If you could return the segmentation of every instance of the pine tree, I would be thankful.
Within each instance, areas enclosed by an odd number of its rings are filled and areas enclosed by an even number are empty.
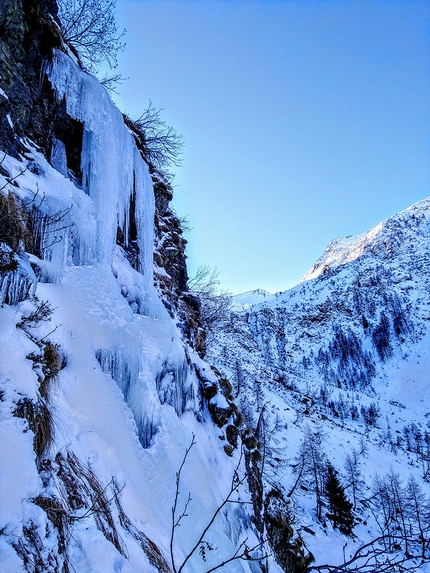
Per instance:
[[[354,518],[352,512],[352,504],[347,500],[344,488],[340,482],[336,471],[331,463],[328,463],[327,468],[327,472],[325,484],[325,492],[329,507],[330,513],[327,513],[327,517],[333,522],[333,526],[338,529],[343,533],[347,535],[351,535],[354,524]]]

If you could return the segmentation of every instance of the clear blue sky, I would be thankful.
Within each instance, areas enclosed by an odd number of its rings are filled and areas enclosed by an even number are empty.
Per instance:
[[[430,194],[430,3],[426,0],[247,0],[117,0],[118,25],[127,28],[126,49],[120,57],[119,71],[130,79],[121,86],[117,103],[132,117],[137,118],[151,99],[157,108],[164,108],[163,117],[185,137],[183,168],[177,169],[174,205],[180,216],[188,215],[193,230],[187,235],[190,275],[203,263],[219,269],[223,287],[235,293],[262,287],[272,292],[291,288],[317,259],[331,239],[365,231],[383,219]]]

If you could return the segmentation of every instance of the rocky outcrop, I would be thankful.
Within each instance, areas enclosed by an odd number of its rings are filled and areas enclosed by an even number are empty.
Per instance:
[[[301,536],[295,532],[292,526],[294,519],[290,504],[285,498],[281,491],[277,489],[272,489],[265,498],[264,517],[268,539],[275,556],[276,560],[285,573],[300,573],[306,571],[308,566],[314,561],[313,555],[308,552]]]
[[[0,95],[0,143],[4,151],[16,156],[24,150],[22,138],[27,137],[41,147],[46,157],[50,154],[52,138],[57,129],[56,125],[65,115],[64,104],[56,101],[52,89],[45,75],[45,70],[51,59],[52,48],[62,48],[62,41],[57,12],[56,2],[52,0],[4,0],[0,7],[0,86],[4,93]]]
[[[189,292],[187,284],[188,280],[185,251],[187,242],[183,236],[182,224],[180,219],[172,209],[170,203],[173,197],[173,191],[171,185],[160,178],[157,174],[153,174],[155,201],[155,236],[154,265],[155,283],[165,305],[173,317],[176,313],[184,337],[199,354],[203,358],[206,352],[206,337],[200,316],[199,300],[193,294]]]

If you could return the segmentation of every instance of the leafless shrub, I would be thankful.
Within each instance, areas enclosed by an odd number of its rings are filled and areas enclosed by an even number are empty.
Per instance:
[[[132,535],[139,544],[150,562],[160,573],[171,573],[171,569],[158,546],[133,524],[125,513],[120,500],[120,493],[122,492],[113,478],[112,483],[115,494],[115,497],[114,497],[121,526]]]
[[[37,505],[43,509],[58,532],[58,553],[62,554],[66,552],[66,548],[70,535],[71,520],[66,508],[61,500],[55,497],[40,495],[32,499],[33,503]]]
[[[18,402],[13,413],[15,417],[26,419],[30,430],[34,433],[34,440],[33,445],[39,464],[45,454],[54,441],[54,423],[52,415],[45,401],[41,399],[35,403],[26,397]]]
[[[161,110],[154,107],[153,103],[150,100],[148,106],[137,120],[131,122],[139,135],[143,146],[143,153],[147,162],[157,174],[161,175],[163,179],[170,181],[172,177],[169,170],[173,166],[179,167],[182,163],[183,137],[177,133],[175,129],[167,124],[161,117]]]
[[[70,521],[78,521],[93,516],[97,528],[102,532],[106,539],[112,543],[122,555],[126,558],[126,549],[118,533],[112,512],[111,504],[118,494],[114,491],[109,499],[106,492],[113,487],[113,479],[104,488],[91,468],[82,464],[75,454],[69,450],[66,461],[59,453],[56,457],[56,461],[60,466],[58,474],[65,487],[65,497],[74,513],[70,514]],[[78,514],[76,510],[82,510]]]
[[[65,42],[73,47],[79,55],[83,65],[90,71],[95,72],[100,65],[106,61],[111,68],[117,67],[117,55],[126,46],[122,41],[126,30],[119,31],[115,19],[116,0],[58,0],[59,11],[58,15],[61,23],[63,35]]]
[[[198,298],[200,305],[200,316],[203,328],[208,332],[212,331],[220,324],[224,322],[230,317],[232,295],[224,290],[220,289],[219,271],[206,265],[198,267],[195,277],[188,281],[188,288],[190,292]]]
[[[60,350],[60,346],[49,341],[44,343],[43,352],[43,356],[42,371],[44,376],[39,386],[39,392],[43,398],[48,399],[53,383],[58,377],[59,372],[65,367],[66,361],[64,356]]]
[[[4,243],[12,249],[13,255],[8,255],[8,259],[14,259],[14,255],[22,250],[26,250],[42,258],[45,251],[63,239],[64,232],[73,225],[67,221],[67,216],[73,205],[50,214],[44,213],[41,208],[46,196],[40,194],[38,187],[30,199],[24,201],[11,191],[4,191],[10,183],[24,173],[25,169],[16,176],[8,179],[6,184],[0,190],[0,244]],[[6,251],[0,248],[0,257],[4,259]]]
[[[19,250],[22,239],[26,234],[26,227],[22,215],[22,207],[18,202],[16,195],[11,192],[4,194],[0,193],[0,242],[7,244],[13,251]]]
[[[41,301],[37,296],[33,296],[31,300],[34,304],[35,310],[33,311],[27,316],[22,317],[20,321],[17,323],[17,327],[22,329],[29,328],[36,328],[40,326],[44,322],[50,321],[52,314],[54,310],[50,305],[49,301]]]
[[[34,254],[40,258],[44,258],[44,253],[54,245],[62,241],[66,231],[74,225],[71,223],[67,222],[67,216],[72,209],[72,205],[64,209],[61,209],[52,214],[43,213],[40,207],[44,199],[43,197],[38,203],[32,202],[31,207],[25,214],[27,231],[24,238],[23,236],[25,249],[29,252]]]
[[[46,533],[31,519],[22,526],[22,535],[10,538],[8,541],[22,561],[23,565],[23,570],[29,573],[40,573],[50,571],[61,571],[65,573],[69,571],[66,560],[59,559],[58,555],[54,548],[47,547],[44,538]]]
[[[62,501],[55,499],[53,508],[51,499],[43,499],[39,505],[46,507],[49,519],[51,511],[53,520],[58,519],[57,510],[66,522],[66,526],[72,534],[73,523],[93,517],[97,527],[103,534],[117,549],[123,556],[127,557],[127,550],[118,533],[116,521],[135,538],[147,556],[151,564],[162,573],[171,573],[171,570],[158,547],[141,531],[131,523],[122,506],[120,496],[123,488],[119,487],[114,478],[104,488],[90,467],[82,463],[72,451],[68,451],[66,455],[58,452],[55,459],[59,481],[57,483]]]
[[[109,74],[111,75],[106,75],[99,79],[99,81],[104,88],[112,95],[113,94],[119,95],[119,92],[117,90],[118,86],[128,79],[122,76],[122,74]]]

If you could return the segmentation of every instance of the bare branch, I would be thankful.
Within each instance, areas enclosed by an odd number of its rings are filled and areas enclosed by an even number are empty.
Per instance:
[[[7,177],[6,179],[6,183],[0,188],[0,192],[4,189],[10,184],[11,184],[17,179],[21,176],[28,170],[28,166],[25,167],[25,168],[16,175],[13,177]],[[2,162],[3,162],[6,155],[5,153],[5,155],[0,163],[0,166]]]
[[[217,507],[205,528],[203,530],[197,542],[189,552],[184,560],[177,573],[181,573],[184,567],[189,560],[196,551],[203,541],[206,534],[209,530],[214,522],[216,518],[223,508],[231,501],[231,497],[245,481],[247,477],[247,473],[241,478],[239,478],[238,472],[242,457],[242,454],[235,469],[232,479],[230,490],[224,498],[221,504]]]
[[[117,64],[117,55],[124,47],[122,40],[125,30],[119,32],[115,19],[116,0],[59,0],[59,17],[61,22],[63,35],[65,42],[73,46],[78,53],[85,67],[94,73],[102,62],[106,61],[111,68],[115,68]]]
[[[231,294],[226,291],[220,289],[219,271],[215,268],[213,269],[207,265],[203,265],[198,268],[195,276],[188,281],[188,288],[191,293],[196,296],[200,304],[200,316],[203,327],[207,331],[213,330],[216,326],[229,318],[231,309]]]
[[[430,557],[424,557],[421,555],[411,555],[402,553],[399,549],[394,549],[392,543],[394,538],[399,544],[404,540],[404,536],[382,535],[359,547],[351,558],[347,561],[340,565],[331,565],[327,564],[307,567],[306,573],[314,571],[321,573],[395,573],[402,571],[412,573],[421,570],[423,562],[430,562]],[[408,538],[410,544],[417,543],[418,540],[414,538]]]
[[[191,450],[196,443],[195,439],[195,435],[193,432],[191,442],[186,450],[180,466],[176,474],[176,483],[175,496],[174,503],[172,509],[172,522],[170,542],[170,551],[172,566],[175,573],[177,572],[175,564],[173,548],[175,531],[179,525],[181,520],[186,516],[186,511],[191,500],[190,494],[188,494],[188,498],[183,511],[177,520],[176,518],[176,514],[179,496],[180,492],[179,488],[180,484],[182,470],[186,462],[188,456]]]
[[[132,122],[134,128],[140,137],[143,148],[143,152],[145,159],[154,171],[162,177],[169,179],[171,175],[169,170],[171,166],[179,167],[182,163],[182,152],[184,144],[183,137],[177,133],[175,129],[167,124],[161,117],[162,108],[157,110],[150,99],[148,106],[137,120]]]
[[[249,549],[246,544],[247,539],[245,539],[239,546],[235,554],[226,560],[205,572],[207,573],[211,573],[216,570],[223,567],[229,563],[236,560],[257,561],[261,561],[267,559],[270,554],[266,554],[260,557],[255,557],[251,554],[265,543],[265,541],[260,543]],[[244,548],[239,554],[239,552],[242,547]]]

